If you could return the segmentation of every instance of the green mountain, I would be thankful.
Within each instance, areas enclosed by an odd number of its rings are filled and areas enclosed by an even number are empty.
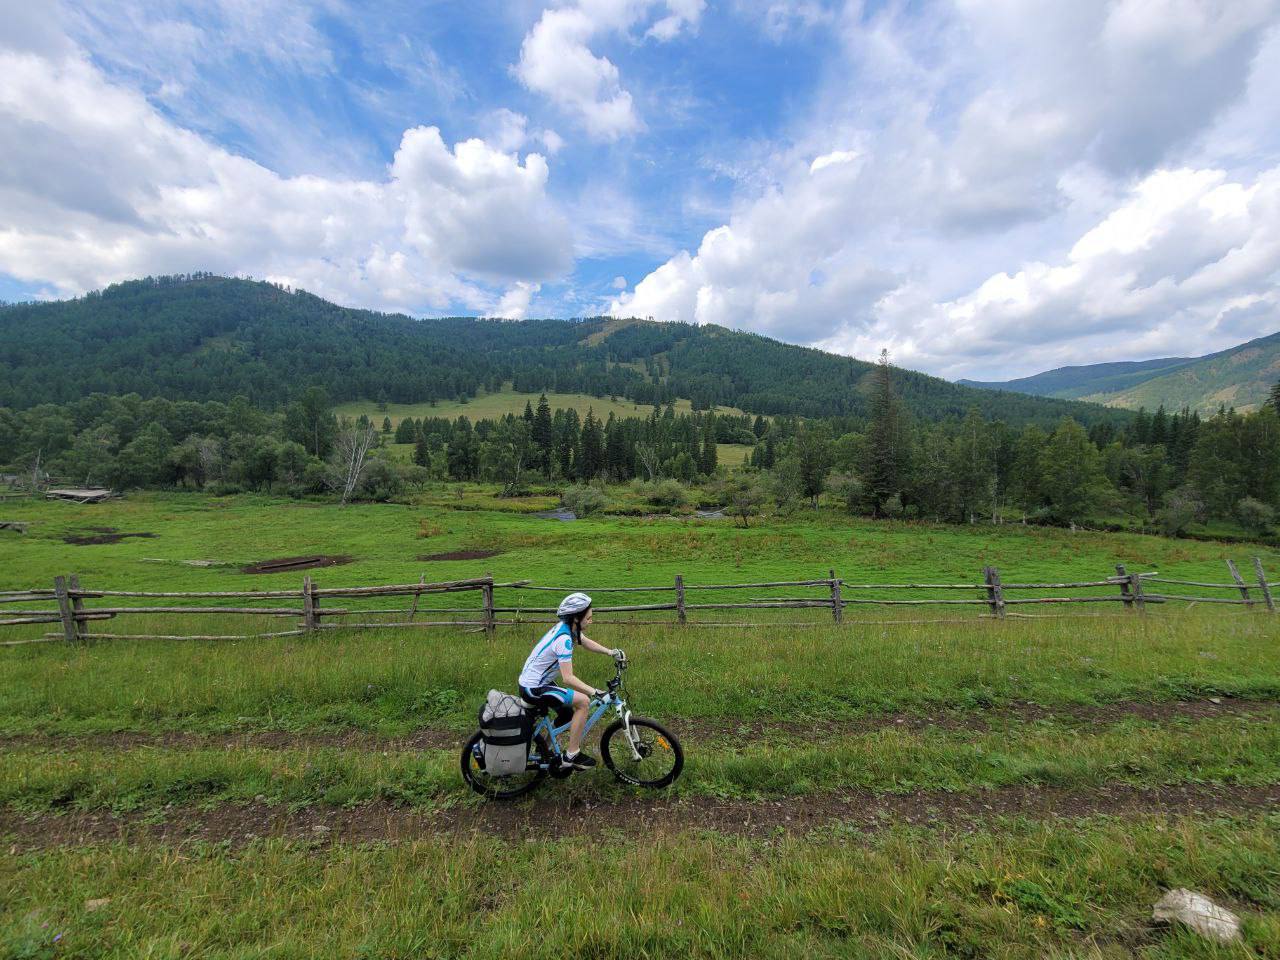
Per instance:
[[[1126,409],[1181,409],[1185,407],[1210,415],[1222,406],[1247,411],[1256,409],[1266,398],[1272,386],[1280,379],[1280,332],[1199,358],[1174,358],[1059,368],[1029,377],[1000,383],[959,382],[964,385],[1067,399],[1078,399]]]
[[[260,282],[198,274],[130,281],[73,300],[0,306],[0,407],[26,408],[43,403],[61,403],[98,393],[189,400],[229,399],[240,394],[261,407],[276,407],[315,383],[324,386],[334,401],[369,400],[409,403],[462,399],[512,383],[517,391],[569,393],[622,397],[643,405],[687,397],[696,408],[737,407],[756,415],[864,416],[870,363],[719,327],[606,318],[510,321],[460,317],[426,320],[337,306],[313,295]],[[911,371],[897,371],[895,384],[907,407],[924,420],[960,416],[974,406],[988,419],[1049,424],[1068,414],[1087,424],[1126,416],[1096,405],[967,387]]]
[[[1122,390],[1186,364],[1195,362],[1195,358],[1164,358],[1144,361],[1103,363],[1090,365],[1061,367],[1030,376],[1001,382],[987,382],[962,379],[957,383],[977,388],[1012,391],[1040,396],[1076,399],[1096,394]]]

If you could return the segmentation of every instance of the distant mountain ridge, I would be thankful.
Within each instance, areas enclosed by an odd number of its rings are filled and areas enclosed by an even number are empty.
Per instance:
[[[198,274],[130,281],[70,301],[0,306],[0,407],[26,408],[42,403],[63,403],[96,393],[188,400],[228,400],[240,394],[265,409],[278,406],[314,383],[324,386],[334,401],[375,400],[404,403],[467,399],[510,383],[518,392],[577,393],[625,398],[637,404],[662,404],[677,398],[689,399],[696,409],[733,406],[756,415],[865,416],[868,406],[866,383],[874,364],[720,327],[607,318],[513,321],[463,317],[424,319],[337,306],[311,294],[261,282]],[[964,387],[914,371],[895,369],[895,388],[913,415],[929,420],[963,416],[970,408],[1015,426],[1072,416],[1087,424],[1127,416],[1095,405]]]
[[[1243,411],[1254,410],[1265,401],[1271,388],[1280,378],[1280,332],[1198,358],[1164,358],[1132,362],[1115,362],[1057,368],[1035,375],[1003,382],[957,381],[960,385],[1062,399],[1074,399],[1128,409],[1187,408],[1209,415],[1223,406]]]

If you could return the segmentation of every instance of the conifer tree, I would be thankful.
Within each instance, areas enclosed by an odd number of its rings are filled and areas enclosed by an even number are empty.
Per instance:
[[[576,472],[581,480],[591,480],[598,476],[604,467],[604,445],[601,427],[598,420],[594,416],[593,411],[590,407],[582,425],[579,456],[580,463]]]
[[[542,393],[532,424],[531,435],[534,448],[534,468],[548,474],[550,468],[554,435],[551,410],[546,396]]]
[[[699,470],[702,474],[710,475],[715,472],[718,456],[716,427],[714,415],[709,413],[703,420],[701,447],[699,459]]]
[[[901,412],[892,384],[892,368],[887,350],[883,350],[873,374],[870,401],[870,420],[866,448],[866,461],[863,472],[866,479],[866,490],[873,513],[878,514],[887,500],[902,491],[907,451]]]

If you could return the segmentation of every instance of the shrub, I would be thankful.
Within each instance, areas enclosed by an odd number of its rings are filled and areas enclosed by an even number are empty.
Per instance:
[[[884,501],[881,507],[881,512],[884,517],[891,519],[896,519],[901,518],[904,514],[904,506],[901,497],[898,493],[894,493]]]
[[[857,513],[865,497],[865,485],[860,477],[851,471],[833,475],[829,482],[829,488],[840,500],[849,514]]]
[[[1197,491],[1187,483],[1166,493],[1163,507],[1156,515],[1156,521],[1162,532],[1167,536],[1177,536],[1184,532],[1190,524],[1200,519],[1204,509],[1204,505]]]
[[[655,482],[650,486],[647,498],[651,504],[671,510],[675,510],[687,505],[689,501],[689,492],[685,486],[675,479],[665,479]]]
[[[395,464],[381,457],[375,457],[369,461],[360,483],[360,497],[377,502],[388,502],[403,491],[403,479]]]
[[[1245,530],[1256,536],[1261,536],[1266,534],[1275,518],[1275,511],[1273,507],[1255,498],[1247,496],[1238,501],[1235,506],[1235,514],[1238,521]]]
[[[765,482],[759,474],[751,471],[741,471],[735,473],[723,482],[722,490],[726,505],[725,509],[744,527],[749,527],[750,518],[758,514],[761,506],[767,501],[769,494]]]
[[[579,517],[589,516],[602,510],[608,504],[608,499],[604,492],[595,486],[583,484],[577,484],[566,489],[561,496],[563,506]]]

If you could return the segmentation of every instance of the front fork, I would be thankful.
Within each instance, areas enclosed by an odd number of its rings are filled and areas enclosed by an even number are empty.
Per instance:
[[[637,748],[631,725],[631,712],[626,706],[624,702],[618,705],[618,711],[621,716],[628,746],[631,751],[634,762],[640,762],[643,758]]]

